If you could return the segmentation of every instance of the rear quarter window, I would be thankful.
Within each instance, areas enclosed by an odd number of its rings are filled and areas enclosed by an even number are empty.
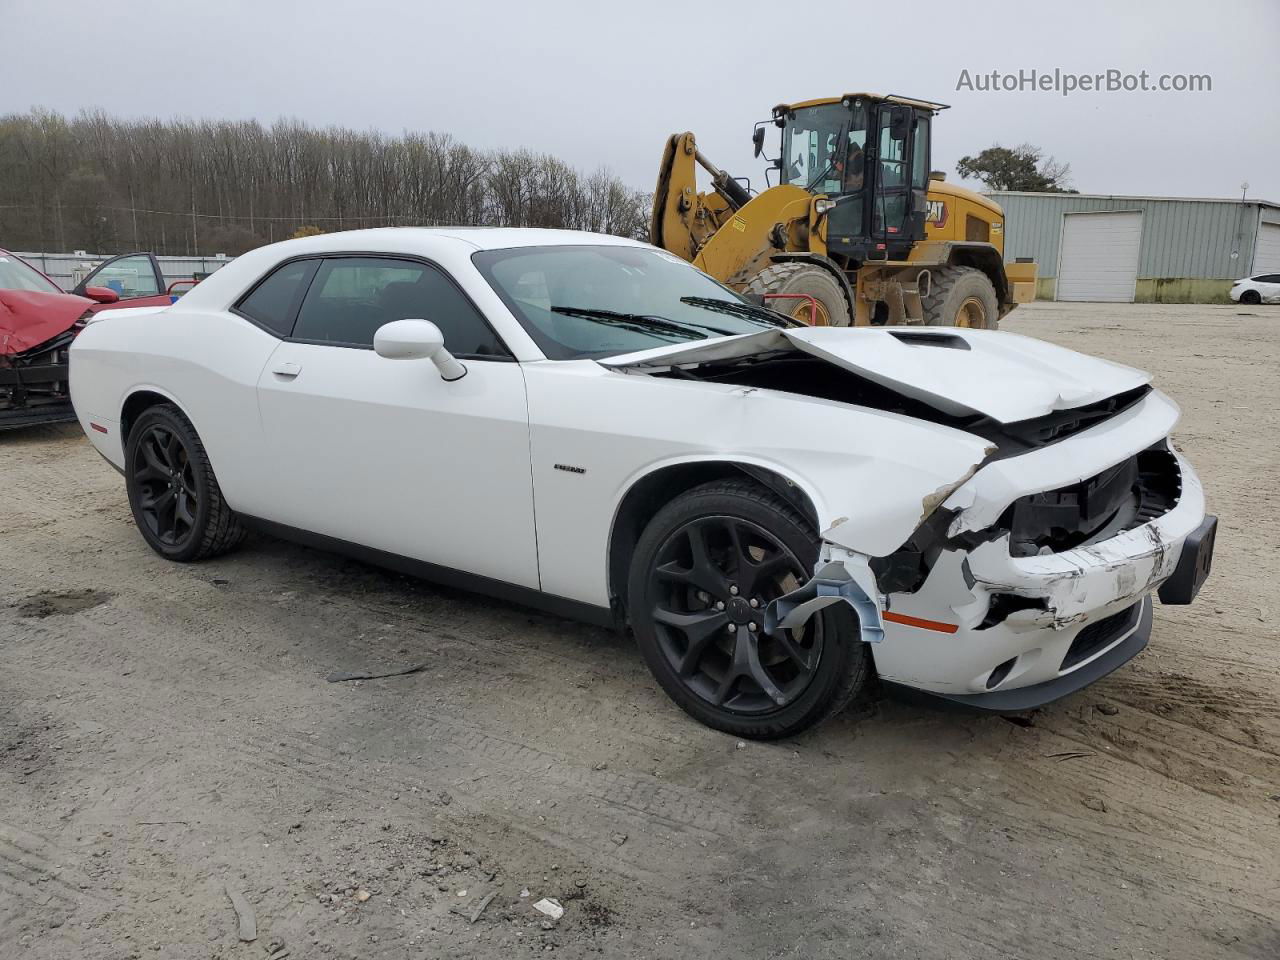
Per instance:
[[[264,329],[281,338],[290,336],[299,307],[317,268],[317,260],[301,260],[283,264],[263,279],[236,304],[235,311]]]

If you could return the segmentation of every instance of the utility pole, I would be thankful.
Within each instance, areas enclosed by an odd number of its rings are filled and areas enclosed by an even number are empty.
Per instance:
[[[193,241],[193,251],[195,256],[199,256],[197,225],[197,219],[195,201],[194,188],[192,194],[192,206],[191,210]]]

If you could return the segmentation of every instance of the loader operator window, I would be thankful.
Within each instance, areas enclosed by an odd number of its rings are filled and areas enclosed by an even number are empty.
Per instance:
[[[797,109],[787,121],[783,133],[783,167],[781,181],[800,186],[812,192],[835,196],[861,190],[863,182],[862,158],[867,136],[866,109],[862,106],[848,108],[839,103]]]

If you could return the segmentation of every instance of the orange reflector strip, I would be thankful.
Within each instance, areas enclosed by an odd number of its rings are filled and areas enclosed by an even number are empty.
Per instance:
[[[94,430],[105,434],[108,433],[108,428],[99,424],[92,422],[91,421],[90,425]]]
[[[909,626],[951,634],[957,632],[958,625],[941,622],[886,611],[881,615],[884,620]]]

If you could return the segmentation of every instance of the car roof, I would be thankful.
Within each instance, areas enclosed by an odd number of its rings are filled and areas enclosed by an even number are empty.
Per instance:
[[[452,241],[475,250],[500,249],[529,246],[589,244],[643,245],[642,242],[612,235],[584,231],[538,228],[450,226],[433,227],[386,227],[321,234],[271,245],[273,249],[283,252],[287,246],[287,256],[298,256],[313,252],[331,252],[335,250],[378,249],[407,252],[424,243],[435,246]]]
[[[450,270],[480,250],[546,246],[589,245],[648,246],[642,242],[606,234],[556,229],[451,226],[447,227],[386,227],[328,233],[282,241],[250,250],[219,269],[183,296],[174,309],[190,310],[225,309],[261,276],[286,260],[316,256],[364,253],[428,257]]]

